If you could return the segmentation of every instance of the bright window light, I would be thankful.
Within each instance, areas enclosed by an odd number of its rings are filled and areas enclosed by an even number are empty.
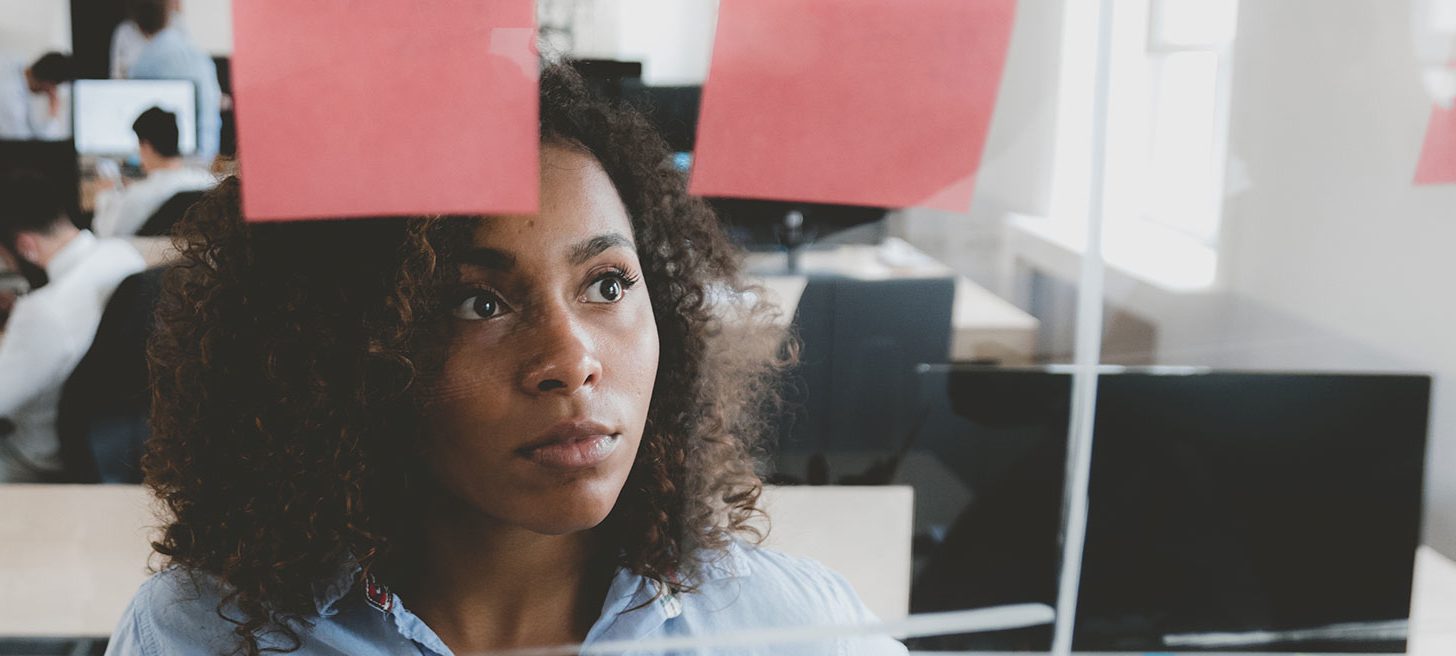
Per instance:
[[[1184,51],[1162,56],[1158,66],[1151,159],[1146,187],[1149,218],[1210,245],[1216,241],[1221,203],[1215,184],[1219,181],[1220,154],[1216,145],[1219,54],[1211,51]]]
[[[1064,20],[1061,85],[1051,205],[1051,231],[1069,234],[1085,226],[1090,170],[1090,142],[1095,129],[1106,129],[1109,146],[1103,185],[1105,258],[1109,265],[1171,288],[1190,289],[1213,284],[1222,210],[1233,42],[1236,33],[1238,0],[1118,0],[1113,6],[1109,98],[1107,126],[1093,126],[1090,115],[1092,66],[1097,18],[1095,2],[1067,2]]]
[[[1151,16],[1150,43],[1154,48],[1218,47],[1227,44],[1233,40],[1236,30],[1237,0],[1154,0]]]

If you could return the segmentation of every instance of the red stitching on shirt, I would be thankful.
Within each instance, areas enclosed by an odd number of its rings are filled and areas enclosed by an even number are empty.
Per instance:
[[[393,606],[394,598],[388,588],[379,583],[373,574],[367,574],[365,580],[365,591],[366,601],[373,607],[382,612],[386,613],[390,612]]]

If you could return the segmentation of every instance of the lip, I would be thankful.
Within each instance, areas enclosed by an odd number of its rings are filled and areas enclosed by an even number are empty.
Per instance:
[[[573,470],[589,468],[600,464],[612,455],[621,440],[620,433],[601,423],[589,420],[566,420],[555,425],[530,442],[516,450],[517,455],[540,466],[558,470]]]

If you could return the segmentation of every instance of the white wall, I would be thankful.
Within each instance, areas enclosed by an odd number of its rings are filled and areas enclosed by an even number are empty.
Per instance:
[[[0,54],[24,58],[27,62],[44,53],[53,50],[70,52],[71,46],[69,3],[59,0],[0,0]]]
[[[50,50],[71,51],[70,3],[63,0],[0,0],[0,53],[31,58]],[[226,55],[232,52],[232,29],[231,0],[182,0],[183,15],[186,26],[194,41],[200,48],[214,55]]]
[[[649,85],[699,85],[706,79],[716,23],[717,0],[618,0],[618,22],[617,59],[638,60],[644,62],[643,79]]]
[[[706,79],[716,24],[718,0],[579,0],[571,3],[573,36],[573,46],[567,54],[583,58],[598,58],[643,62],[643,80],[652,85],[698,85]],[[538,13],[548,14],[542,19],[563,20],[563,10],[555,6],[559,0],[545,0],[538,3]]]
[[[197,46],[210,54],[218,56],[226,56],[232,54],[232,0],[182,0],[182,15],[188,31]]]
[[[1246,0],[1241,3],[1232,94],[1229,157],[1247,177],[1248,186],[1226,200],[1218,256],[1221,289],[1200,293],[1172,293],[1109,269],[1105,296],[1110,304],[1152,324],[1156,332],[1154,353],[1119,353],[1117,360],[1261,369],[1415,371],[1436,375],[1427,476],[1426,541],[1449,555],[1456,555],[1456,295],[1445,293],[1456,273],[1456,186],[1416,188],[1410,184],[1432,104],[1422,87],[1414,52],[1409,0]],[[1023,0],[973,209],[968,215],[906,210],[892,230],[994,289],[1012,294],[1014,278],[988,264],[1015,254],[998,237],[1004,209],[1035,215],[1046,210],[1043,146],[1032,136],[1048,132],[1043,116],[1054,95],[1055,63],[1044,61],[1059,36],[1052,25],[1061,13],[1052,0]],[[1061,267],[1035,262],[1037,268],[1068,281],[1076,279],[1075,259],[1066,257]],[[1054,315],[1038,317],[1049,330],[1071,325],[1070,305]],[[1119,341],[1115,324],[1104,338],[1109,347]]]
[[[1204,293],[1174,294],[1109,271],[1106,299],[1155,325],[1157,346],[1152,359],[1161,364],[1263,369],[1424,372],[1435,375],[1428,456],[1425,541],[1448,555],[1456,554],[1456,338],[1456,299],[1445,297],[1449,281],[1456,280],[1456,186],[1413,187],[1412,179],[1432,104],[1422,87],[1412,42],[1408,0],[1249,0],[1241,3],[1232,94],[1229,157],[1246,173],[1249,185],[1226,199],[1218,251],[1220,288]]]
[[[979,169],[972,204],[968,212],[950,212],[911,207],[891,214],[890,232],[914,243],[921,249],[989,288],[1002,289],[1004,281],[998,278],[1004,239],[1002,223],[1008,211],[1040,215],[1048,210],[1052,178],[1063,11],[1063,0],[1018,0],[1017,14],[997,99]]]
[[[1245,166],[1253,187],[1227,201],[1219,265],[1232,295],[1278,310],[1318,331],[1374,352],[1390,366],[1429,371],[1437,374],[1428,475],[1427,541],[1448,554],[1456,554],[1456,326],[1456,300],[1446,292],[1456,275],[1456,186],[1416,188],[1411,183],[1432,104],[1421,87],[1406,0],[1259,0],[1242,2],[1237,46],[1229,152]],[[1312,364],[1340,363],[1344,353],[1310,353]]]

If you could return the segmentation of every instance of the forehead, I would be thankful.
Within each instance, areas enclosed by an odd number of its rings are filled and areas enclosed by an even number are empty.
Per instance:
[[[583,151],[556,145],[542,147],[540,165],[540,206],[537,214],[488,217],[481,221],[474,235],[474,245],[508,249],[526,258],[535,253],[551,254],[559,247],[605,233],[617,233],[633,239],[631,223],[624,205],[609,176],[594,157]]]

